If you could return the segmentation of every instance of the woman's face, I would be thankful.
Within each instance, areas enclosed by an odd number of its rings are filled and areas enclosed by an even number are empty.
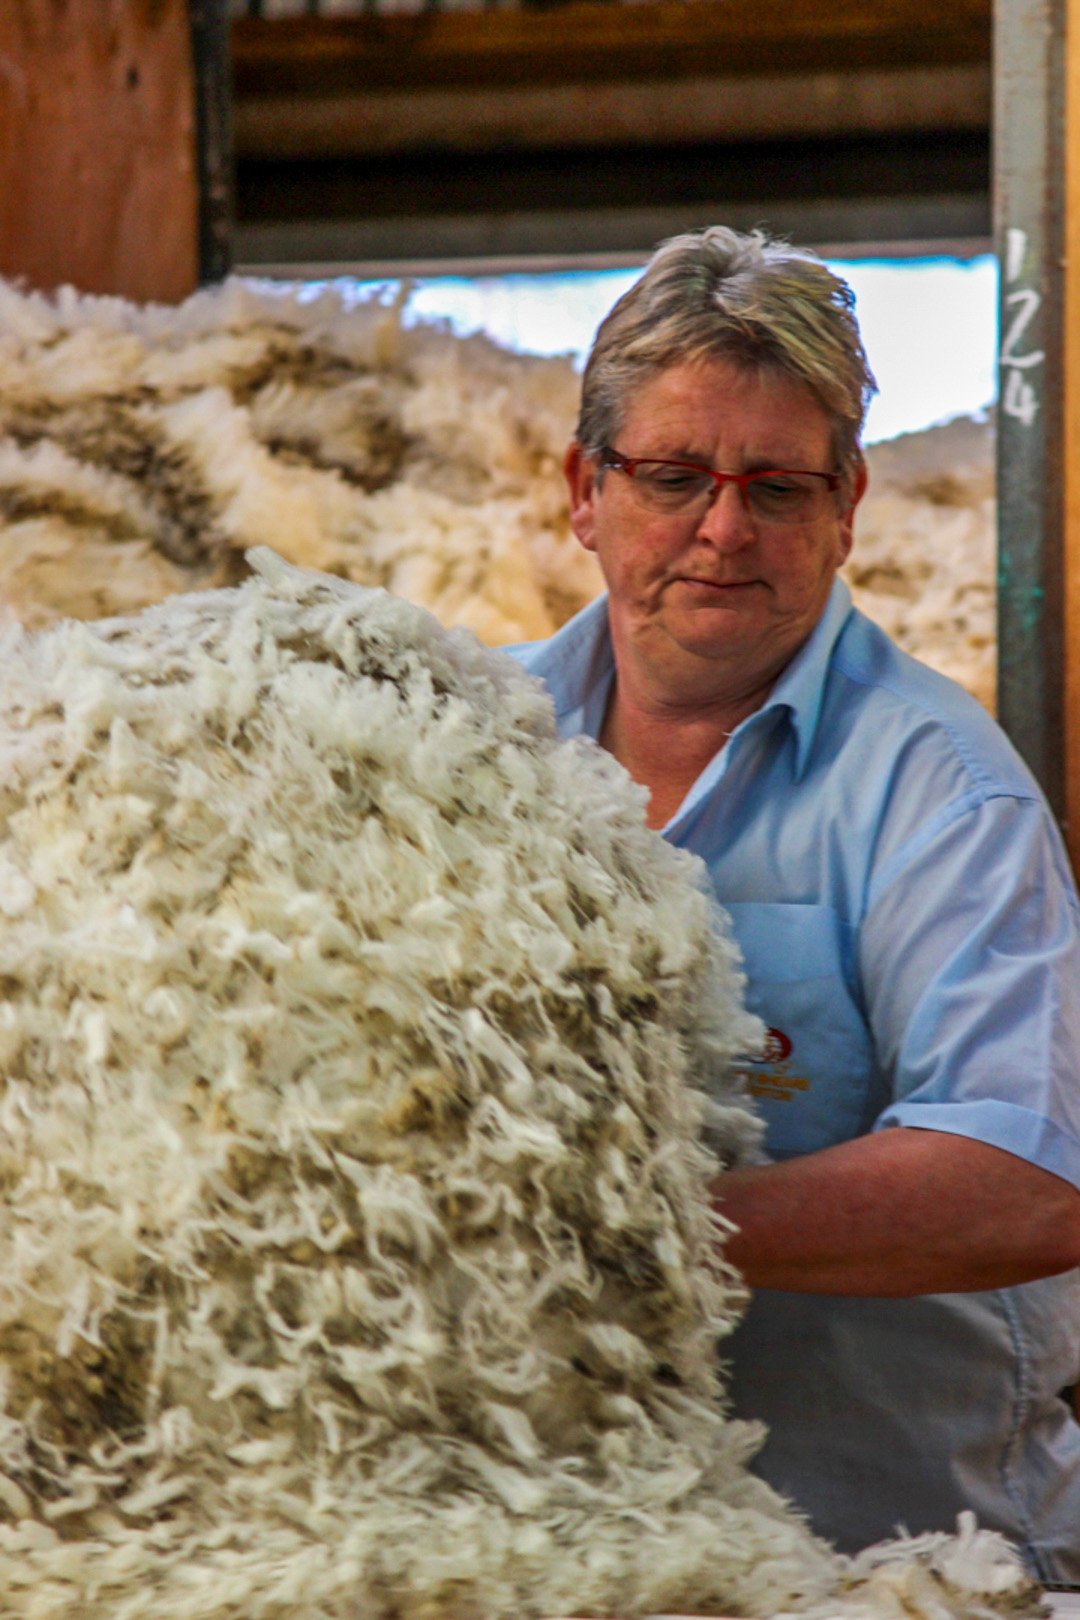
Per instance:
[[[630,477],[611,469],[597,480],[597,463],[574,444],[565,458],[574,530],[582,544],[597,555],[609,589],[609,614],[617,664],[631,658],[643,676],[692,701],[696,692],[713,698],[768,689],[814,628],[824,608],[836,570],[851,550],[853,510],[866,482],[861,469],[854,493],[830,495],[811,519],[794,525],[765,522],[748,513],[736,485],[724,485],[710,507],[688,514],[650,511]],[[614,448],[626,456],[693,461],[718,471],[743,472],[773,468],[835,472],[830,419],[806,386],[775,371],[745,371],[725,359],[680,362],[656,374],[635,391]]]

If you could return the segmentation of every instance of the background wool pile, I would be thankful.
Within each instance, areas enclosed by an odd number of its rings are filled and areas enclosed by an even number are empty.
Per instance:
[[[26,625],[130,611],[182,589],[233,582],[244,575],[243,549],[261,543],[296,562],[390,589],[432,610],[444,625],[470,627],[491,645],[546,636],[601,589],[599,571],[571,536],[559,462],[575,421],[578,381],[569,361],[515,357],[482,338],[463,340],[434,325],[403,328],[397,306],[354,304],[333,289],[311,299],[292,290],[233,281],[174,310],[64,294],[54,303],[0,285],[0,606]],[[871,487],[858,519],[856,552],[846,572],[858,602],[909,650],[964,682],[985,704],[993,703],[994,630],[991,429],[986,423],[963,422],[870,449]]]
[[[229,583],[244,571],[243,549],[266,543],[290,560],[391,589],[432,609],[445,624],[466,625],[490,642],[547,634],[598,589],[596,571],[565,528],[558,470],[577,383],[568,364],[515,358],[482,338],[463,342],[439,327],[404,329],[396,306],[355,305],[332,291],[314,299],[234,282],[172,310],[64,294],[54,303],[0,286],[0,595],[28,625],[45,623],[61,613],[91,617],[135,608],[192,585]]]
[[[908,651],[959,682],[992,712],[996,694],[995,494],[993,429],[990,421],[962,417],[939,427],[872,446],[867,451],[870,474],[869,489],[857,513],[854,550],[843,572],[858,605]]]
[[[694,861],[646,831],[640,793],[601,751],[555,739],[546,698],[517,667],[394,598],[288,567],[267,553],[243,588],[181,596],[134,619],[6,637],[0,726],[0,1616],[38,1620],[346,1620],[500,1620],[563,1613],[845,1614],[903,1620],[1024,1611],[1032,1591],[1000,1543],[973,1530],[845,1563],[744,1469],[756,1434],[723,1416],[714,1351],[742,1302],[739,1281],[716,1259],[701,1128],[726,1160],[751,1148],[757,1128],[732,1089],[730,1062],[758,1033],[741,1008],[732,948],[715,932]]]

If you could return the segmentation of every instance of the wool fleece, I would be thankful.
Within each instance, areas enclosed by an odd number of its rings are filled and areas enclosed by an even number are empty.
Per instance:
[[[322,290],[234,279],[170,309],[61,292],[55,299],[22,294],[0,280],[0,614],[39,628],[63,616],[91,619],[133,611],[181,591],[236,582],[246,571],[244,548],[267,544],[288,560],[388,589],[428,608],[447,626],[466,626],[491,645],[547,637],[602,589],[600,570],[572,536],[560,463],[578,412],[579,379],[569,360],[510,354],[482,337],[462,339],[436,323],[403,324],[401,301],[357,300],[345,282]],[[843,572],[859,605],[903,646],[993,706],[995,653],[993,432],[989,422],[962,421],[868,449],[869,491],[858,512],[855,549]]]
[[[242,587],[177,596],[143,615],[5,636],[0,735],[0,1617],[23,1620],[528,1620],[560,1614],[846,1615],[914,1620],[1036,1611],[1034,1592],[1005,1543],[974,1528],[842,1560],[744,1466],[760,1435],[726,1416],[715,1352],[743,1303],[741,1282],[719,1256],[708,1179],[754,1149],[759,1133],[732,1076],[760,1029],[742,1010],[740,969],[691,858],[646,830],[641,790],[591,744],[557,739],[546,696],[513,662],[384,593],[292,567],[263,551]]]
[[[63,615],[89,619],[136,610],[178,591],[234,583],[245,574],[244,549],[266,544],[291,561],[392,590],[431,609],[447,626],[467,626],[491,644],[547,636],[601,589],[599,569],[570,533],[560,464],[575,412],[579,382],[569,361],[512,355],[482,337],[461,340],[442,325],[403,325],[400,301],[358,300],[341,289],[322,292],[233,280],[171,309],[61,292],[54,300],[0,284],[0,603],[24,625],[42,626]]]

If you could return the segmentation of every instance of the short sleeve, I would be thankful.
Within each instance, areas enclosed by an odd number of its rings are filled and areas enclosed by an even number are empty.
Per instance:
[[[995,1145],[1080,1186],[1080,909],[1058,833],[1040,800],[1004,794],[939,810],[934,822],[894,857],[871,889],[859,945],[861,980],[878,1063],[891,1082],[892,1098],[873,1127],[905,1126],[953,1132]]]

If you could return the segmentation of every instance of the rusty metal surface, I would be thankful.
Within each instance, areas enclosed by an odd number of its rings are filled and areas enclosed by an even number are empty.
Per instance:
[[[1067,0],[996,0],[994,52],[994,219],[1001,270],[998,438],[999,571],[999,718],[1039,780],[1057,816],[1064,816],[1063,357],[1064,335],[1064,32]]]

